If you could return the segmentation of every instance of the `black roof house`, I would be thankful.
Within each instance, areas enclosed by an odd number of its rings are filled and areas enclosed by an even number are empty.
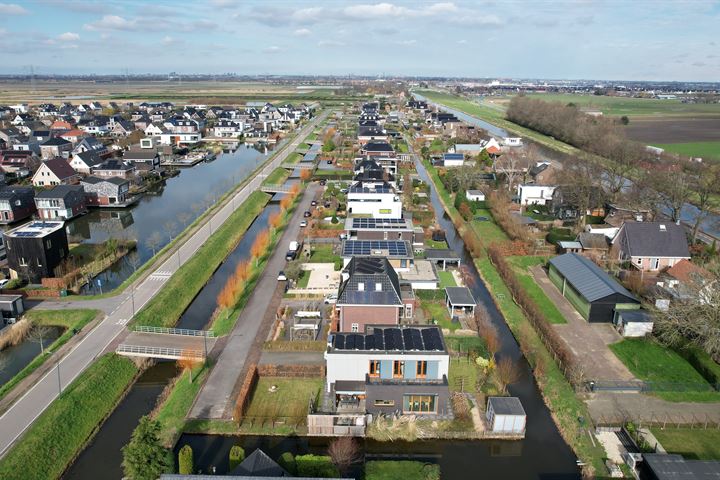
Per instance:
[[[358,256],[352,258],[343,272],[343,282],[340,287],[337,303],[339,305],[377,305],[398,306],[402,305],[400,285],[398,275],[385,257],[364,257]],[[381,285],[380,291],[376,287],[377,283]]]
[[[290,477],[289,473],[285,470],[258,448],[245,458],[236,468],[228,473],[232,476],[239,476],[251,478],[265,478]]]
[[[686,460],[681,455],[675,454],[643,454],[642,472],[645,478],[656,480],[690,480],[715,479],[720,478],[720,462],[711,460]]]
[[[392,153],[394,151],[391,145],[384,141],[370,141],[363,146],[362,149],[367,152],[373,152],[377,153],[388,152]]]
[[[621,304],[632,304],[639,305],[639,300],[631,293],[593,262],[584,256],[573,253],[569,253],[550,259],[550,278],[562,293],[589,322],[612,322],[616,305]]]
[[[334,351],[353,351],[414,352],[430,352],[443,353],[447,351],[439,326],[414,326],[373,326],[368,328],[366,333],[333,333],[330,338],[330,348]]]
[[[612,243],[619,242],[621,250],[628,257],[683,258],[690,258],[687,236],[684,227],[671,222],[625,222]]]

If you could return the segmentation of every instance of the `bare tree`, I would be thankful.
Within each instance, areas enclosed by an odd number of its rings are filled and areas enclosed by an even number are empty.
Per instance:
[[[720,166],[716,165],[710,165],[698,164],[694,169],[691,179],[691,187],[695,195],[695,200],[694,204],[698,210],[692,229],[692,241],[696,242],[697,234],[703,221],[707,218],[712,210],[718,206],[717,196],[720,195]]]
[[[577,231],[583,231],[588,210],[604,203],[604,192],[600,185],[600,180],[602,176],[602,169],[594,163],[576,158],[571,158],[566,161],[563,168],[558,174],[558,182],[561,186],[562,203],[577,210],[578,216],[576,227]]]
[[[155,231],[145,240],[145,245],[153,251],[153,257],[156,253],[156,251],[162,241],[162,238],[159,232]]]
[[[175,230],[177,226],[177,225],[174,221],[170,220],[169,220],[164,223],[164,227],[170,241],[174,236]]]
[[[692,190],[691,178],[686,172],[682,171],[669,171],[655,172],[650,178],[655,189],[661,193],[661,203],[668,211],[672,221],[676,222],[680,220],[681,212],[683,207],[690,197]]]
[[[45,353],[44,352],[44,341],[48,338],[52,331],[49,327],[40,325],[36,325],[28,332],[28,338],[32,341],[39,344],[41,348],[41,354]]]
[[[191,215],[187,212],[179,212],[176,217],[177,219],[183,227],[187,227],[188,223],[191,219]]]
[[[138,267],[140,266],[141,262],[140,256],[136,249],[132,251],[127,255],[125,257],[126,262],[130,265],[133,270],[133,272],[136,272]]]
[[[507,387],[511,384],[517,382],[521,377],[521,371],[518,364],[509,357],[504,357],[497,363],[495,373],[499,389],[504,393],[507,393]]]
[[[484,340],[490,358],[494,358],[500,348],[500,342],[497,330],[493,324],[492,324],[487,311],[484,306],[478,305],[475,311],[475,320],[480,337]]]
[[[518,180],[522,178],[531,166],[532,161],[528,156],[527,152],[523,151],[522,152],[508,151],[499,158],[495,163],[495,171],[503,175],[506,181],[508,191],[512,191]]]
[[[328,449],[328,454],[342,476],[344,476],[352,465],[361,461],[362,459],[360,448],[355,440],[350,437],[339,437],[332,441]]]

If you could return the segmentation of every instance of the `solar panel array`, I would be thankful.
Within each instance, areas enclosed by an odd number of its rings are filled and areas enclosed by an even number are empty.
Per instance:
[[[405,257],[409,256],[409,252],[407,246],[407,242],[401,241],[369,240],[348,240],[343,243],[342,254],[341,256],[346,257],[361,255],[369,255],[376,250],[387,250],[390,257],[404,256]]]
[[[48,222],[38,221],[30,224],[26,227],[32,228],[36,228],[38,229],[45,228],[53,228],[57,226],[57,223],[52,222]]]
[[[403,328],[393,327],[385,328],[373,328],[372,332],[367,334],[353,333],[339,333],[333,334],[332,346],[337,350],[392,351],[445,351],[444,344],[438,327],[424,327],[420,328],[410,327]]]
[[[392,193],[392,189],[385,187],[351,187],[349,190],[350,193]]]
[[[42,232],[34,231],[19,231],[14,234],[17,237],[35,237],[39,236]]]
[[[405,229],[409,228],[405,219],[400,219],[390,218],[386,219],[380,218],[364,218],[352,218],[352,229]]]

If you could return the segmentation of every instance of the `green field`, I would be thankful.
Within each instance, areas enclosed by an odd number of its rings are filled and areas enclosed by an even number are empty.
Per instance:
[[[440,288],[450,287],[457,286],[457,284],[451,272],[449,271],[438,271],[439,282],[440,284]]]
[[[473,220],[469,222],[474,231],[475,231],[484,245],[489,245],[493,243],[499,243],[507,241],[508,237],[505,233],[495,222],[490,211],[486,209],[479,209],[474,213],[475,217],[484,217],[488,219],[483,221],[477,220]]]
[[[666,400],[675,401],[720,402],[720,393],[716,392],[701,374],[686,360],[677,353],[653,341],[641,339],[626,339],[618,343],[611,344],[610,348],[632,373],[644,381],[662,384],[663,390],[675,388],[680,389],[686,388],[691,391],[666,391],[654,392],[660,397]]]
[[[720,460],[720,430],[716,429],[708,429],[668,428],[664,429],[658,428],[651,428],[653,434],[668,453],[680,454],[684,457],[691,459],[706,460]]]
[[[365,467],[365,480],[395,480],[399,479],[412,480],[440,480],[440,466],[432,464],[427,464],[417,461],[368,461]]]
[[[532,93],[527,96],[547,101],[566,103],[573,103],[584,109],[601,111],[606,115],[628,116],[641,115],[683,115],[706,114],[720,114],[720,104],[702,104],[682,103],[680,99],[668,100],[645,98],[632,98],[584,94],[566,94],[558,93],[554,94]]]
[[[543,313],[549,322],[555,324],[563,324],[567,322],[564,317],[554,304],[536,282],[528,270],[529,267],[543,264],[548,260],[544,257],[531,257],[533,256],[521,257],[516,256],[508,258],[508,262],[514,267],[515,273],[522,287],[532,299]]]
[[[282,185],[289,176],[291,171],[281,167],[279,167],[274,170],[267,176],[263,182],[263,185]]]
[[[684,143],[662,144],[656,144],[655,146],[662,148],[667,151],[683,155],[704,158],[713,158],[720,159],[720,141],[708,141],[706,142],[692,142]]]

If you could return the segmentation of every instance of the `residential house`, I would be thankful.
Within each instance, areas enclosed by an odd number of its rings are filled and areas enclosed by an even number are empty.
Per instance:
[[[690,260],[690,255],[686,232],[684,227],[671,222],[628,222],[622,225],[612,242],[612,255],[620,261],[627,261],[635,268],[642,271],[657,271],[667,267],[671,267],[683,259]]]
[[[65,120],[61,119],[56,119],[50,126],[50,130],[55,133],[60,134],[73,130],[73,127],[71,123]]]
[[[11,145],[15,143],[15,142],[22,134],[18,129],[12,126],[8,126],[7,128],[0,129],[0,141],[4,141],[7,145]]]
[[[32,184],[36,187],[49,187],[64,184],[69,185],[79,183],[79,177],[77,173],[70,165],[67,161],[61,158],[53,158],[42,162],[32,178]]]
[[[202,137],[199,132],[191,133],[180,133],[164,132],[159,135],[161,145],[176,145],[178,146],[198,143]]]
[[[357,139],[358,143],[362,146],[369,142],[373,142],[378,141],[387,142],[388,138],[387,132],[382,128],[378,126],[359,126],[358,129]]]
[[[577,235],[577,241],[581,246],[583,252],[591,257],[601,259],[606,257],[609,250],[608,238],[602,233],[582,232]]]
[[[11,278],[23,278],[32,283],[40,283],[41,279],[54,276],[55,268],[60,265],[69,252],[68,243],[63,221],[33,221],[3,233],[7,254],[7,259]]]
[[[158,152],[154,150],[147,149],[139,151],[133,150],[126,151],[123,155],[123,159],[124,161],[133,165],[137,171],[154,171],[158,169],[160,165],[160,156]]]
[[[68,158],[73,147],[71,142],[60,137],[53,137],[46,141],[40,145],[41,157],[43,160],[57,157]]]
[[[330,411],[340,414],[346,411],[368,413],[375,417],[382,415],[411,415],[426,418],[452,418],[448,382],[449,354],[440,328],[436,326],[372,326],[360,333],[334,333],[329,336],[327,349],[324,354],[326,365],[325,395],[329,397]]]
[[[371,184],[357,183],[349,188],[347,196],[347,211],[350,216],[366,215],[375,218],[401,218],[402,214],[402,202],[394,190],[387,182]]]
[[[221,120],[215,124],[213,128],[213,136],[217,137],[226,138],[236,138],[243,134],[244,129],[244,125],[242,121]]]
[[[158,136],[162,134],[167,132],[167,129],[160,125],[159,124],[151,123],[144,128],[144,132],[146,136]]]
[[[124,137],[128,136],[133,133],[136,129],[134,123],[126,120],[118,120],[120,121],[115,121],[111,130],[109,133],[111,136],[118,137]]]
[[[526,206],[539,205],[543,206],[552,201],[553,193],[556,187],[547,185],[537,185],[521,184],[517,186],[517,195],[518,201],[521,206]]]
[[[79,141],[88,136],[87,133],[79,129],[72,129],[62,133],[59,137],[72,143],[73,144],[77,144]]]
[[[552,283],[559,289],[562,294],[575,308],[581,316],[591,323],[600,322],[612,322],[616,311],[640,309],[640,301],[592,261],[581,255],[574,253],[567,253],[550,259],[548,271],[548,276]]]
[[[347,217],[345,224],[345,229],[348,240],[400,240],[409,242],[414,245],[423,245],[424,241],[424,230],[420,227],[415,227],[411,219],[405,218],[377,218],[355,217]]]
[[[28,176],[38,165],[39,161],[32,151],[7,150],[2,150],[0,153],[0,166],[4,172],[14,174],[20,177]]]
[[[588,216],[605,217],[605,212],[604,193],[600,187],[595,187],[591,189],[589,193],[579,190],[575,187],[571,186],[557,186],[552,193],[552,199],[550,203],[550,211],[558,218],[564,220],[570,220],[578,218],[581,214],[578,204],[578,199],[587,197],[588,201],[587,210],[581,213]]]
[[[97,138],[89,136],[81,139],[72,150],[73,154],[86,152],[91,151],[96,153],[99,155],[107,155],[109,152],[108,148],[100,141]]]
[[[342,280],[339,290],[336,306],[338,313],[338,320],[337,331],[344,332],[364,332],[367,326],[376,325],[398,325],[403,318],[412,318],[414,306],[414,297],[409,296],[401,287],[397,273],[386,256],[358,256],[351,257],[342,273]],[[348,248],[346,243],[343,248]]]
[[[39,192],[35,197],[35,202],[38,214],[43,219],[52,220],[61,219],[68,220],[77,216],[87,213],[87,204],[83,187],[80,185],[59,185],[50,189]]]
[[[34,189],[31,187],[5,186],[0,189],[0,224],[10,224],[27,218],[35,213],[34,193]]]
[[[653,220],[650,210],[645,208],[635,208],[628,206],[624,206],[616,204],[607,204],[607,215],[604,222],[618,228],[627,222],[645,222]]]
[[[130,183],[126,180],[117,177],[103,178],[93,176],[89,176],[81,180],[81,184],[85,192],[87,204],[89,206],[105,206],[125,203],[129,196],[129,189]]]
[[[95,176],[104,178],[119,177],[117,178],[127,179],[132,178],[136,171],[136,167],[125,161],[117,159],[108,159],[93,168],[92,173]]]
[[[69,163],[70,165],[76,172],[87,175],[91,174],[94,168],[104,162],[104,160],[99,154],[93,151],[87,151],[82,153],[77,153],[73,155]]]
[[[671,298],[686,301],[698,301],[701,303],[707,303],[712,301],[712,290],[718,288],[718,279],[710,272],[686,259],[682,259],[663,273],[656,285],[665,291]]]
[[[546,185],[554,183],[557,171],[554,165],[549,162],[538,162],[528,171],[529,183],[541,185]]]
[[[442,157],[441,164],[442,166],[447,168],[456,167],[463,167],[465,160],[465,155],[462,153],[444,153]]]
[[[369,141],[360,147],[360,151],[361,155],[366,155],[380,157],[391,157],[395,156],[394,150],[390,144],[386,142],[380,141]]]
[[[471,190],[466,190],[465,194],[467,199],[472,202],[472,201],[479,202],[484,202],[486,198],[485,199],[485,195],[481,190],[477,190],[469,189]]]

